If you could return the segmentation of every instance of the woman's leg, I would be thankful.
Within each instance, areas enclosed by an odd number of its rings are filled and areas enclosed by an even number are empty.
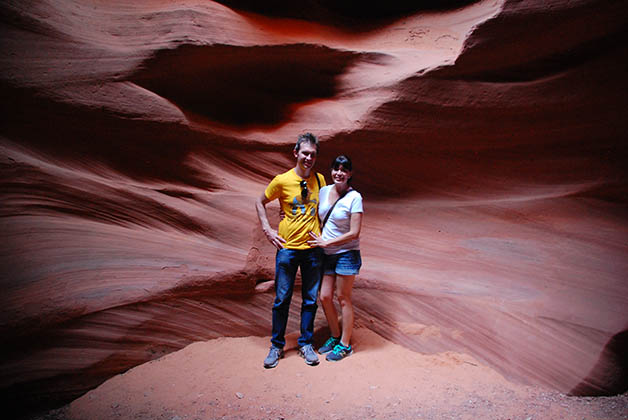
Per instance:
[[[320,299],[331,333],[332,337],[339,337],[341,333],[336,309],[333,302],[333,298],[336,280],[336,275],[325,274],[322,281],[320,292]]]
[[[336,291],[342,314],[342,331],[341,344],[345,346],[349,346],[353,329],[354,319],[354,309],[351,301],[352,291],[355,275],[337,275],[337,291]]]

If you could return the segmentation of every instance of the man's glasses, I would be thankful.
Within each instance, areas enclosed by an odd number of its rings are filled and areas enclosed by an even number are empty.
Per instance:
[[[301,180],[300,183],[301,190],[301,194],[303,202],[304,202],[307,200],[308,194],[307,182],[305,180]]]

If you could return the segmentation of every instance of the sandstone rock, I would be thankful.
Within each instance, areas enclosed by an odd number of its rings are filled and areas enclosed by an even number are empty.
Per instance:
[[[199,340],[228,336],[269,335],[271,294],[261,283],[273,278],[273,250],[258,229],[253,203],[271,177],[293,165],[290,151],[298,133],[311,130],[323,140],[317,169],[326,175],[328,162],[338,153],[350,154],[356,167],[355,184],[366,200],[362,240],[364,267],[356,283],[357,321],[387,338],[419,352],[465,351],[514,380],[590,395],[625,392],[625,357],[616,352],[628,326],[628,229],[626,221],[626,141],[628,108],[624,35],[627,10],[618,1],[508,1],[448,2],[447,11],[410,5],[402,10],[373,9],[352,15],[325,2],[309,2],[310,21],[294,10],[251,9],[253,2],[187,0],[175,3],[151,1],[44,0],[3,2],[0,6],[1,177],[0,261],[2,285],[0,328],[3,338],[0,384],[5,402],[24,408],[66,402],[115,374]],[[289,329],[297,329],[298,302],[295,298]],[[316,327],[326,325],[321,314]]]

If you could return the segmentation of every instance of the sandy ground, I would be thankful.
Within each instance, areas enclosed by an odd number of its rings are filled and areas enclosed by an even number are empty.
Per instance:
[[[62,409],[49,413],[46,419],[162,419],[173,420],[196,419],[301,419],[312,418],[335,419],[577,419],[628,419],[628,395],[598,398],[570,397],[553,391],[511,383],[493,370],[479,363],[468,355],[448,352],[434,355],[423,355],[389,342],[366,328],[358,328],[354,335],[355,354],[340,362],[327,362],[322,357],[319,366],[307,366],[295,351],[296,335],[290,335],[285,357],[275,369],[264,369],[262,363],[269,345],[268,337],[221,338],[192,344],[181,350],[132,369],[109,380]]]

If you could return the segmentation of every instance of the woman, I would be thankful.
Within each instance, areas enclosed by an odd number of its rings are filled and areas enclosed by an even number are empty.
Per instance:
[[[347,156],[341,155],[332,162],[331,173],[333,184],[322,188],[319,193],[319,216],[322,222],[322,232],[320,237],[310,232],[313,239],[309,241],[310,245],[323,248],[325,253],[323,278],[320,291],[320,298],[332,335],[319,350],[319,354],[326,354],[327,361],[338,361],[354,353],[350,343],[354,320],[354,312],[351,300],[352,286],[361,266],[361,257],[359,247],[359,238],[363,214],[362,195],[350,186],[352,175],[352,162]],[[342,331],[340,328],[337,311],[332,301],[335,288],[342,315]]]

